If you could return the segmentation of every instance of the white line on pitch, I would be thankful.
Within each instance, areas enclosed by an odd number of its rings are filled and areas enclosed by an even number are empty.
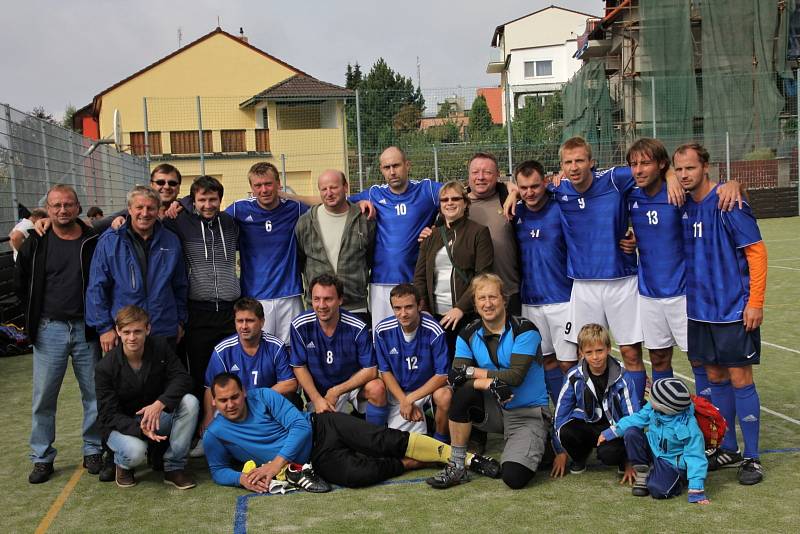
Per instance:
[[[795,271],[800,271],[800,268],[787,267],[785,266],[776,265],[772,264],[774,265],[769,265],[769,268],[780,269],[790,270]]]
[[[800,260],[800,257],[794,257],[790,258],[780,258],[774,259],[770,258],[771,261],[781,262],[788,261],[795,261]]]
[[[787,242],[800,240],[800,238],[788,238],[784,239],[772,239],[768,241],[769,243],[782,242]]]
[[[761,410],[771,415],[778,417],[794,424],[800,426],[800,420],[794,419],[779,412],[767,408],[762,405]],[[695,383],[694,379],[688,376],[678,373],[673,370],[673,374],[681,378],[689,381]],[[648,360],[643,358],[643,361],[647,364],[652,366],[652,363]],[[612,348],[613,351],[619,352],[618,348]]]
[[[771,343],[767,342],[766,342],[762,340],[761,343],[768,346],[776,348],[795,353],[800,354],[800,350],[798,350]]]

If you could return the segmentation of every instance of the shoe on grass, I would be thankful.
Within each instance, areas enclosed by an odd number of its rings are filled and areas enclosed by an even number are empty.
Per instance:
[[[632,465],[635,472],[635,478],[632,490],[632,496],[643,497],[650,495],[647,486],[647,479],[651,469],[649,465]]]
[[[461,484],[469,482],[470,478],[468,473],[465,467],[459,467],[451,462],[444,467],[443,471],[432,477],[426,479],[426,483],[432,487],[438,489],[444,489]]]
[[[164,483],[173,485],[180,490],[187,490],[195,487],[197,484],[193,476],[183,469],[175,470],[164,472]]]
[[[54,472],[53,462],[38,462],[34,464],[33,469],[29,475],[28,480],[30,484],[39,484],[48,481]]]
[[[587,469],[587,465],[586,460],[578,461],[574,459],[570,465],[569,472],[572,474],[579,474],[584,473]]]
[[[467,468],[471,471],[493,479],[497,479],[501,477],[501,466],[499,462],[491,457],[479,455],[475,454],[471,459]]]
[[[724,449],[718,448],[711,455],[707,457],[708,461],[708,471],[714,471],[723,468],[729,468],[738,467],[744,460],[739,451],[729,451]]]
[[[738,471],[738,479],[740,484],[745,485],[753,485],[762,482],[764,475],[762,466],[758,458],[746,458],[741,464]]]
[[[92,475],[97,475],[101,470],[103,465],[102,458],[102,454],[97,454],[85,455],[83,458],[83,467],[87,469],[88,473]]]
[[[115,480],[115,465],[113,459],[113,452],[107,451],[103,456],[102,467],[99,473],[99,478],[98,476],[100,482],[110,482]]]
[[[121,488],[127,488],[135,486],[137,483],[134,476],[134,469],[126,469],[116,464],[115,471],[115,481],[117,486]]]
[[[331,491],[331,487],[329,483],[316,474],[311,464],[290,464],[285,471],[286,480],[294,486],[311,493],[323,493]]]

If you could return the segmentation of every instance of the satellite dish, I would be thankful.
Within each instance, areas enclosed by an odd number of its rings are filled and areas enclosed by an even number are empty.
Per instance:
[[[115,108],[113,115],[113,136],[114,142],[118,149],[122,149],[123,130],[121,124],[121,114],[119,110]]]

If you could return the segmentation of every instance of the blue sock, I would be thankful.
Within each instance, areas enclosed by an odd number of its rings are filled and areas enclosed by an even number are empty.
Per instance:
[[[367,422],[378,426],[386,426],[388,418],[389,410],[388,406],[376,406],[368,402],[366,409],[366,416],[365,418]]]
[[[560,368],[556,367],[545,371],[545,377],[548,393],[554,406],[557,404],[559,394],[563,384],[564,376]]]
[[[652,378],[653,382],[660,379],[669,378],[673,378],[673,371],[671,367],[665,371],[658,371],[653,368],[652,374]]]
[[[444,443],[449,444],[450,444],[450,437],[448,433],[448,435],[444,435],[434,431],[433,438]]]
[[[719,383],[709,382],[711,393],[712,403],[717,407],[727,423],[728,427],[720,448],[731,451],[738,451],[738,445],[736,435],[735,425],[736,419],[736,402],[732,385],[729,380]]]
[[[760,400],[754,383],[741,388],[733,388],[735,397],[735,404],[740,428],[743,434],[744,448],[743,456],[746,458],[759,458],[759,452],[760,410]]]
[[[645,404],[644,397],[647,376],[645,371],[625,371],[625,378],[631,382],[638,399],[641,407]]]
[[[701,366],[697,367],[692,366],[692,370],[695,380],[695,390],[697,395],[711,401],[711,392],[710,385],[705,367]]]

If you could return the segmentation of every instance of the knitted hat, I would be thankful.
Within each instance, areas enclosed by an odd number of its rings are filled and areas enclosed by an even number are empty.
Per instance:
[[[665,378],[654,381],[652,384],[649,401],[654,410],[667,415],[676,414],[688,408],[691,404],[691,400],[689,391],[685,384],[679,379],[675,378]]]

